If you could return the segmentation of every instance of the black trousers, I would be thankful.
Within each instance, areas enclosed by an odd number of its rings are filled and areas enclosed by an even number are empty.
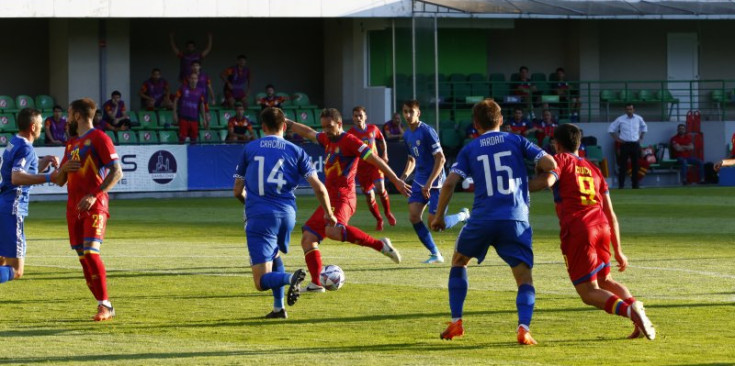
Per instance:
[[[625,183],[627,168],[627,163],[630,158],[631,164],[631,180],[633,188],[638,188],[638,176],[640,153],[641,155],[639,142],[624,142],[620,147],[620,154],[618,158],[618,176],[619,188],[622,189]]]

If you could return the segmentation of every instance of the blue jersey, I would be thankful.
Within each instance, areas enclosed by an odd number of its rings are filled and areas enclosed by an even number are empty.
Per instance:
[[[253,217],[259,215],[281,216],[295,215],[296,209],[295,196],[293,192],[298,185],[301,177],[308,177],[315,173],[311,160],[304,150],[288,141],[276,136],[267,136],[246,144],[233,177],[245,180],[246,198],[245,212],[248,217]]]
[[[415,160],[415,173],[414,182],[424,187],[433,170],[435,160],[434,155],[442,150],[438,134],[433,128],[423,122],[419,122],[419,125],[414,132],[409,127],[405,131],[403,137],[410,154]],[[442,167],[440,174],[433,183],[432,188],[440,188],[445,180],[445,174]]]
[[[542,149],[525,138],[511,133],[501,132],[487,132],[465,146],[458,155],[456,163],[451,167],[451,172],[459,175],[464,178],[472,177],[474,184],[474,200],[471,220],[505,220],[528,221],[529,207],[530,202],[527,184],[527,173],[524,158],[536,161],[546,154]]]
[[[16,135],[10,141],[6,147],[0,159],[0,212],[23,216],[27,216],[28,212],[29,192],[32,186],[19,186],[13,185],[11,180],[12,172],[17,171],[23,171],[29,174],[37,174],[38,170],[38,158],[30,142],[24,138]]]

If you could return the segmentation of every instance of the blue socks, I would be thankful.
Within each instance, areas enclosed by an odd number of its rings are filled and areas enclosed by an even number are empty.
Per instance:
[[[460,218],[461,215],[459,213],[457,214],[445,216],[445,223],[446,229],[450,229],[456,225],[461,221]]]
[[[440,253],[439,252],[435,244],[432,236],[426,225],[421,221],[412,225],[418,236],[418,237],[425,247],[429,250],[432,255],[436,255]]]
[[[449,300],[452,317],[454,319],[462,317],[463,311],[463,304],[467,294],[469,282],[468,284],[467,270],[466,267],[452,267],[450,270],[448,286],[449,292]]]
[[[12,266],[0,266],[0,283],[4,283],[10,281],[14,279],[15,272]]]
[[[274,308],[282,309],[284,306],[283,300],[285,295],[285,290],[284,286],[290,283],[291,277],[291,273],[285,273],[285,267],[280,257],[274,259],[272,267],[272,271],[262,276],[260,282],[262,290],[266,290],[271,289],[274,297]]]
[[[516,301],[518,316],[519,320],[518,323],[523,325],[530,326],[531,321],[533,313],[535,302],[535,289],[532,285],[526,284],[522,284],[518,289]]]

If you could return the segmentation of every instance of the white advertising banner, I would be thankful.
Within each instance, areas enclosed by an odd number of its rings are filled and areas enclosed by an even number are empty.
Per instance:
[[[167,191],[186,191],[188,187],[187,154],[187,147],[183,145],[162,145],[148,146],[142,145],[140,146],[116,146],[116,150],[119,156],[123,171],[123,179],[113,188],[112,192],[144,192]],[[32,194],[66,194],[66,187],[59,187],[52,184],[36,185],[32,190]],[[35,149],[38,156],[55,155],[61,161],[64,151],[64,147],[39,147]]]

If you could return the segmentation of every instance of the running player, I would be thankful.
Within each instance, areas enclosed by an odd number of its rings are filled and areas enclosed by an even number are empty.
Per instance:
[[[55,156],[47,155],[39,161],[32,145],[34,141],[40,137],[42,126],[41,112],[35,109],[25,108],[19,112],[17,122],[19,133],[10,140],[0,157],[0,284],[22,277],[24,270],[24,259],[26,251],[26,244],[24,232],[24,220],[28,213],[29,192],[32,185],[47,183],[51,181],[52,174],[38,174],[39,171],[44,171],[50,166],[58,167],[58,160]]]
[[[88,98],[73,101],[69,107],[69,129],[71,138],[67,143],[60,169],[55,181],[60,187],[68,183],[67,221],[71,248],[77,252],[88,287],[98,302],[98,310],[93,319],[97,321],[109,320],[116,315],[108,297],[105,266],[100,257],[100,248],[103,241],[109,213],[109,192],[123,176],[118,156],[111,140],[103,131],[93,128],[93,119],[96,108],[95,102]]]
[[[313,189],[320,203],[320,208],[327,213],[327,221],[331,226],[337,223],[332,212],[327,190],[319,180],[309,157],[303,149],[283,139],[286,127],[284,113],[279,108],[267,108],[261,112],[260,119],[265,137],[246,145],[236,169],[233,191],[235,197],[245,205],[245,228],[255,288],[261,291],[272,290],[274,298],[274,309],[265,318],[288,318],[283,303],[285,285],[289,284],[288,297],[288,305],[294,305],[300,294],[299,284],[304,280],[306,273],[302,268],[287,274],[279,252],[288,253],[291,232],[295,224],[296,210],[296,203],[293,191],[298,186],[300,177],[305,177]]]
[[[376,166],[385,174],[401,193],[405,195],[408,188],[404,181],[400,180],[385,162],[373,154],[372,149],[352,135],[345,133],[342,128],[342,116],[338,110],[330,108],[321,112],[320,119],[323,132],[317,132],[305,125],[287,120],[293,132],[303,137],[316,142],[325,148],[327,154],[324,168],[326,179],[326,184],[337,225],[330,225],[325,221],[323,208],[319,206],[302,228],[302,244],[308,269],[312,280],[306,288],[307,292],[325,292],[319,280],[322,267],[321,255],[317,245],[326,237],[336,240],[344,241],[371,248],[389,257],[396,263],[400,263],[401,257],[388,238],[376,239],[348,223],[356,208],[355,179],[358,158]]]
[[[449,277],[449,298],[452,320],[447,329],[439,336],[443,339],[450,339],[465,334],[462,322],[463,307],[468,287],[467,266],[471,258],[477,258],[479,264],[483,261],[490,246],[494,247],[499,256],[510,266],[518,287],[516,301],[518,316],[517,339],[520,344],[527,345],[537,344],[530,334],[529,326],[532,318],[535,302],[535,291],[532,278],[533,257],[531,228],[528,220],[529,206],[529,192],[527,186],[527,176],[524,158],[535,161],[538,170],[549,172],[556,167],[554,160],[539,147],[519,135],[499,131],[502,121],[501,107],[491,99],[486,99],[473,107],[473,122],[480,135],[461,150],[441,191],[436,215],[431,223],[432,230],[443,230],[446,224],[443,216],[456,186],[463,178],[472,177],[475,184],[473,214],[458,236]]]
[[[368,207],[372,215],[376,218],[377,222],[376,230],[382,231],[384,224],[375,199],[375,192],[379,195],[387,219],[391,226],[395,226],[396,220],[390,210],[390,202],[388,194],[384,184],[384,175],[378,168],[373,165],[360,162],[358,165],[357,176],[357,181],[360,185],[363,193],[366,197]],[[361,140],[375,152],[376,151],[387,164],[388,160],[387,147],[384,137],[377,126],[370,124],[366,124],[366,109],[362,106],[357,106],[353,108],[352,114],[354,125],[348,132]]]
[[[416,168],[416,172],[411,188],[411,192],[408,200],[409,210],[409,219],[421,242],[430,252],[430,257],[423,263],[443,263],[444,259],[439,250],[436,246],[431,233],[423,221],[423,213],[428,203],[429,211],[429,222],[432,222],[437,212],[437,206],[440,188],[445,179],[444,167],[445,159],[437,133],[432,127],[420,121],[419,101],[410,100],[403,103],[403,113],[408,125],[403,137],[409,153],[406,165],[401,179],[405,180]],[[449,229],[460,222],[465,222],[470,216],[469,209],[463,208],[459,213],[445,217],[445,228]]]
[[[574,124],[567,124],[557,127],[554,133],[556,152],[554,158],[559,166],[549,174],[541,175],[529,183],[532,190],[553,187],[554,198],[560,223],[561,248],[569,276],[583,302],[604,310],[609,313],[629,318],[634,322],[636,329],[630,338],[637,338],[641,332],[650,340],[655,339],[655,329],[646,315],[642,303],[634,298],[625,286],[613,280],[610,273],[610,242],[612,241],[615,259],[621,272],[627,268],[628,262],[627,257],[622,253],[619,227],[616,215],[613,209],[606,181],[597,167],[577,155],[581,140],[581,130]]]

